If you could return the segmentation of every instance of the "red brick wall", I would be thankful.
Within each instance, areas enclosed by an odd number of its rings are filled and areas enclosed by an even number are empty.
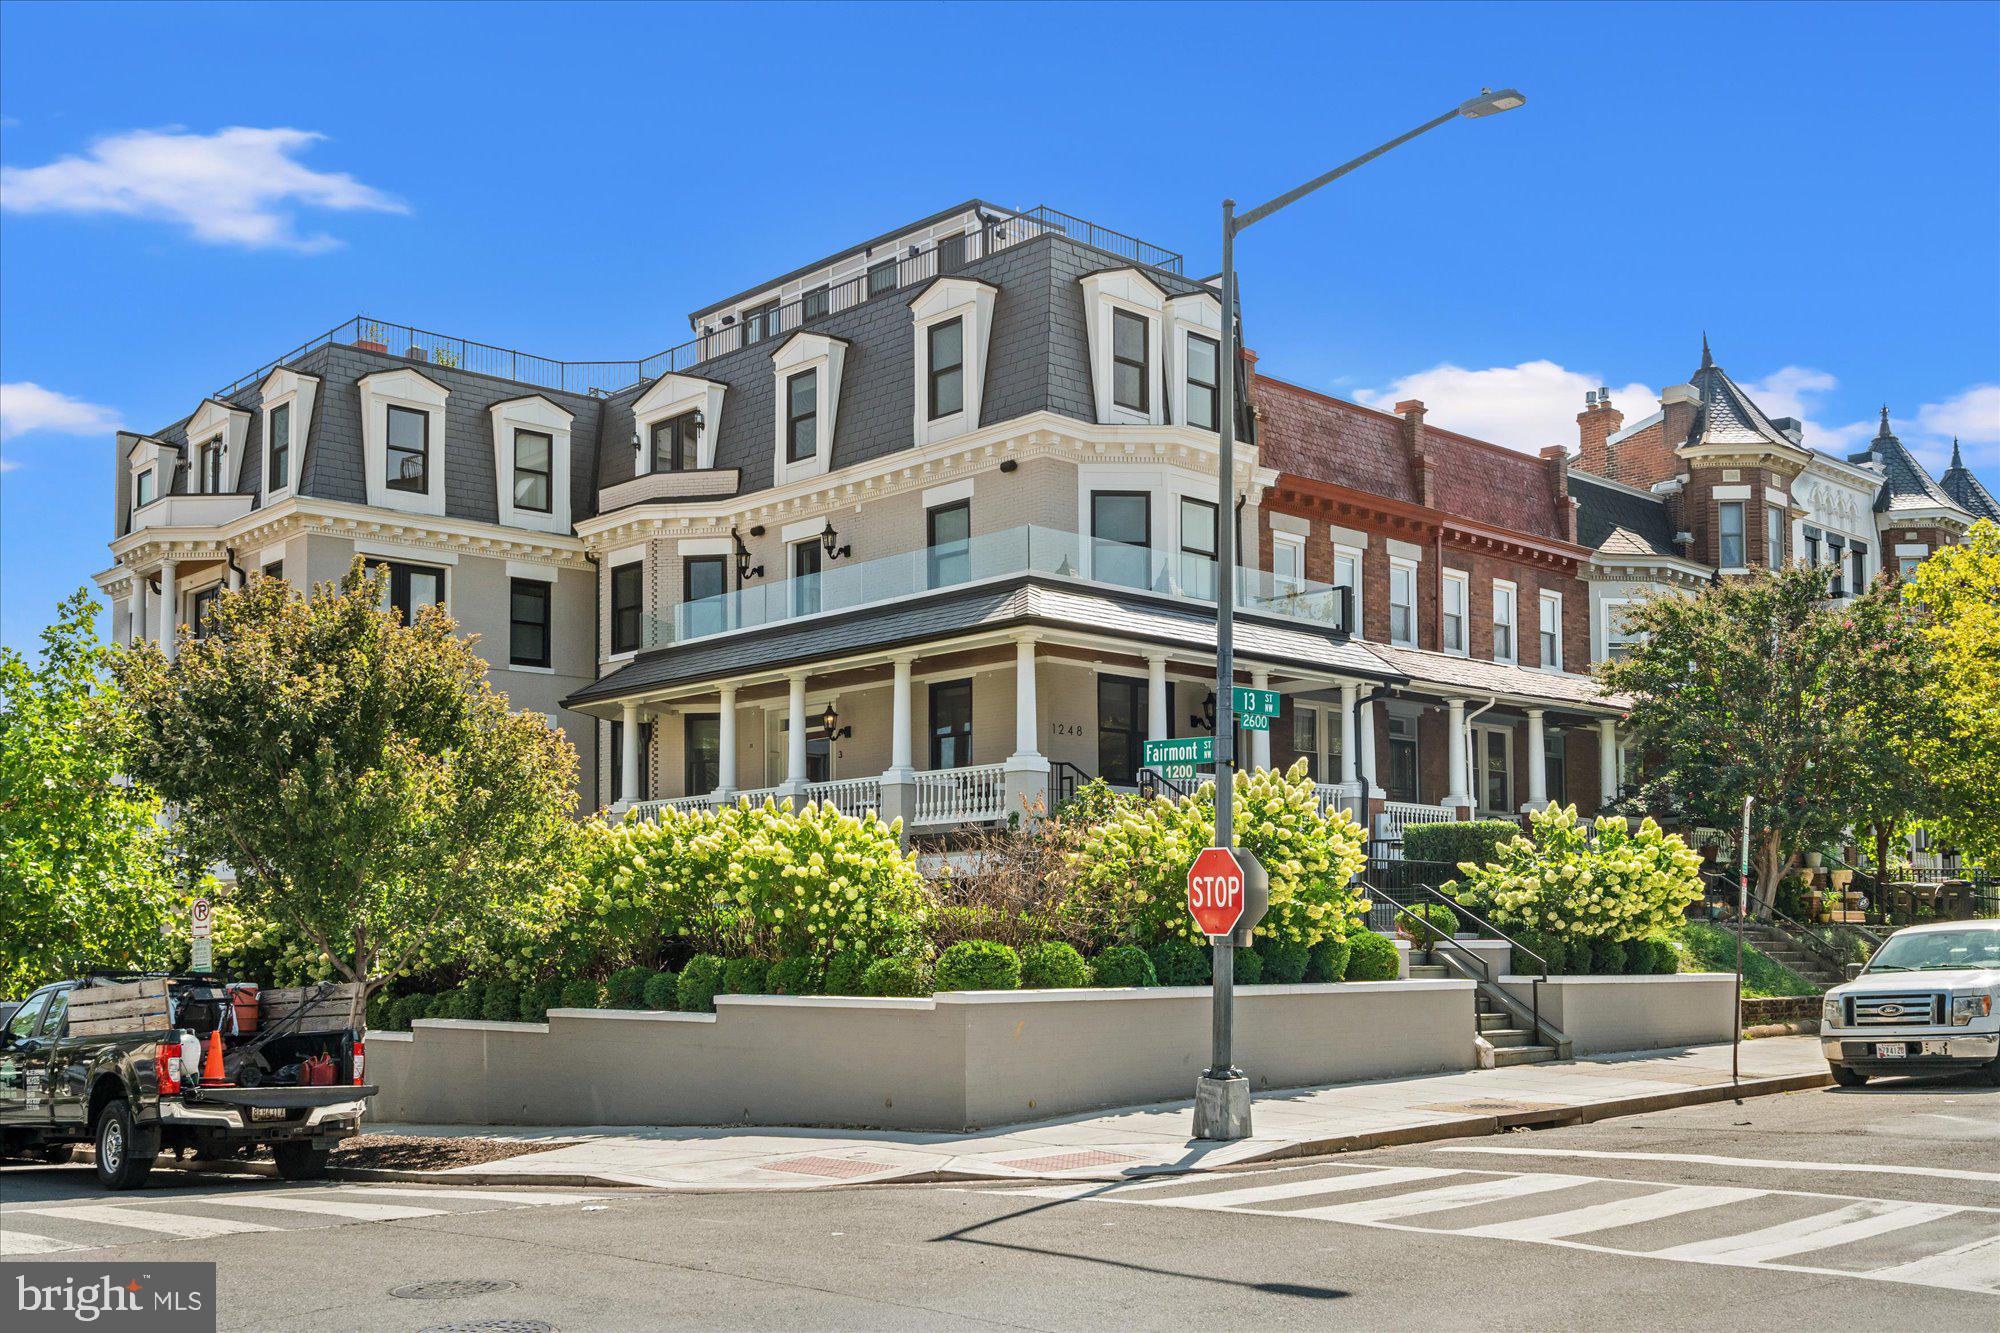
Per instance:
[[[1714,493],[1717,487],[1748,486],[1751,494],[1744,501],[1744,562],[1746,567],[1759,568],[1767,566],[1765,546],[1766,507],[1772,489],[1785,489],[1785,478],[1763,468],[1724,469],[1720,467],[1698,466],[1691,469],[1683,493],[1680,523],[1693,537],[1690,558],[1709,565],[1720,565],[1720,535],[1719,502]],[[1781,561],[1790,558],[1790,520],[1788,515],[1783,529]],[[1737,472],[1734,480],[1726,479],[1729,471]]]

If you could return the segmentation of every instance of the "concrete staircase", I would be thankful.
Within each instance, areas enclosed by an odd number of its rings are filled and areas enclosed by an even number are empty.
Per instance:
[[[1744,926],[1744,942],[1811,982],[1823,992],[1844,980],[1844,975],[1794,941],[1788,933],[1774,924],[1754,920]]]
[[[1517,1026],[1520,1020],[1481,987],[1476,990],[1476,1036],[1491,1050],[1492,1068],[1552,1061],[1557,1053],[1552,1046],[1535,1043],[1536,1034],[1526,1027]],[[1446,979],[1460,974],[1438,961],[1430,951],[1411,951],[1409,979]]]

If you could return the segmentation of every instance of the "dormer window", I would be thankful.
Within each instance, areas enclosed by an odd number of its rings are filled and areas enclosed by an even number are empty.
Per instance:
[[[138,474],[135,484],[135,493],[134,508],[151,504],[156,497],[156,471],[150,468]]]
[[[199,447],[197,489],[199,493],[210,494],[220,493],[223,488],[223,459],[224,453],[222,437],[216,436]]]
[[[817,371],[811,370],[792,375],[786,380],[786,462],[795,463],[814,458],[817,452],[818,384]]]
[[[551,511],[553,440],[548,433],[516,429],[514,433],[514,507],[546,514]]]
[[[284,403],[271,410],[268,424],[269,446],[265,485],[267,491],[283,490],[291,484],[289,471],[291,403]]]
[[[928,329],[928,416],[931,421],[963,411],[964,403],[964,324],[962,318],[954,318]]]
[[[986,361],[997,289],[981,280],[962,277],[941,277],[929,283],[909,302],[915,332],[913,440],[920,447],[948,440],[977,429],[981,421]]]
[[[1196,334],[1188,334],[1187,339],[1187,381],[1186,385],[1188,424],[1202,429],[1219,430],[1219,344],[1217,340]]]
[[[288,495],[301,479],[309,431],[320,385],[319,378],[280,366],[273,369],[260,385],[261,435],[257,445],[246,441],[243,450],[245,459],[255,455],[261,443],[263,463],[259,488],[260,504],[269,504]],[[246,474],[240,462],[234,468],[239,486]]]
[[[773,475],[777,485],[825,474],[831,466],[837,438],[837,421],[847,343],[817,332],[800,332],[792,334],[772,355],[774,401],[773,424]]]
[[[1207,321],[1209,296],[1182,298],[1177,305],[1149,274],[1135,267],[1089,273],[1080,279],[1094,403],[1098,422],[1109,425],[1180,425],[1185,408],[1179,401],[1183,392],[1186,331],[1191,325],[1212,336],[1220,327]]]
[[[429,490],[429,413],[390,404],[387,409],[385,485],[388,489],[423,494]]]
[[[698,466],[698,434],[695,412],[689,412],[654,424],[651,429],[652,470],[656,472],[695,470]]]
[[[1112,316],[1113,401],[1116,405],[1140,413],[1149,411],[1149,372],[1148,319],[1124,309],[1113,309]]]

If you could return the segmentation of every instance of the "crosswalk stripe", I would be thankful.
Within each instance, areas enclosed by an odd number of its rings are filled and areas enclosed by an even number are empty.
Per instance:
[[[291,1195],[259,1194],[238,1196],[218,1195],[203,1197],[202,1203],[236,1207],[300,1212],[346,1218],[359,1221],[399,1220],[440,1215],[445,1210],[317,1197]]]
[[[1550,1173],[1497,1178],[1399,1195],[1383,1199],[1339,1204],[1290,1212],[1287,1216],[1338,1221],[1361,1222],[1384,1221],[1494,1202],[1596,1182],[1593,1178]]]
[[[1237,1189],[1168,1199],[1139,1199],[1132,1202],[1202,1210],[1223,1210],[1294,1198],[1340,1193],[1460,1174],[1449,1170],[1415,1167],[1376,1168],[1349,1176],[1296,1180],[1275,1185]]]
[[[96,1223],[191,1238],[208,1238],[227,1235],[275,1230],[265,1225],[246,1221],[158,1211],[130,1206],[98,1205],[64,1205],[11,1209],[13,1213]]]
[[[1902,1165],[1761,1159],[1702,1154],[1473,1145],[1435,1148],[1433,1152],[1610,1160],[1645,1161],[1841,1174],[1890,1174],[1983,1182],[2000,1182],[2000,1172]]]
[[[1962,1211],[1954,1206],[1886,1201],[1864,1201],[1831,1211],[1737,1235],[1718,1237],[1646,1253],[1656,1258],[1700,1260],[1733,1264],[1762,1263],[1814,1250],[1825,1249],[1945,1217]]]
[[[522,1191],[505,1191],[445,1188],[395,1188],[371,1185],[366,1187],[366,1196],[371,1197],[379,1195],[402,1197],[431,1198],[441,1200],[464,1199],[530,1204],[570,1205],[593,1201],[601,1196],[578,1194],[558,1194]]]
[[[1459,1230],[1454,1234],[1516,1240],[1546,1240],[1642,1223],[1758,1197],[1766,1191],[1744,1188],[1683,1186],[1664,1189],[1648,1195],[1539,1216]]]
[[[1880,1279],[1977,1291],[2000,1293],[2000,1235],[1978,1240],[1926,1258],[1871,1272],[1869,1276]]]
[[[0,1256],[25,1255],[36,1255],[84,1249],[88,1247],[36,1234],[9,1229],[0,1230]]]

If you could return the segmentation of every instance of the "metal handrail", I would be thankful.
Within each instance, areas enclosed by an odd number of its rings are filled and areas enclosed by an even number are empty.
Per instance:
[[[1150,768],[1141,768],[1135,782],[1135,786],[1140,795],[1145,797],[1171,800],[1190,796],[1195,789],[1184,786]]]
[[[1062,760],[1052,760],[1051,765],[1051,811],[1060,810],[1076,797],[1077,792],[1091,780],[1088,774],[1076,764]]]
[[[1835,954],[1815,935],[1801,923],[1781,912],[1775,906],[1753,890],[1746,890],[1745,896],[1753,911],[1760,914],[1764,920],[1776,927],[1787,939],[1814,955],[1836,975],[1844,974],[1846,960]],[[1727,898],[1720,900],[1733,903],[1739,891],[1738,885],[1716,872],[1703,872],[1703,878],[1712,886],[1726,886]],[[1713,896],[1707,896],[1711,903],[1719,900]]]
[[[1444,943],[1451,950],[1468,958],[1479,968],[1480,976],[1473,979],[1476,987],[1481,987],[1504,1006],[1518,1012],[1519,1004],[1495,982],[1487,961],[1449,936],[1440,934],[1429,920],[1392,898],[1385,898],[1386,902],[1398,913],[1421,923],[1426,936],[1432,937],[1436,943]],[[1546,1034],[1539,1012],[1539,989],[1546,976],[1531,979],[1531,1018],[1534,1035],[1539,1043]]]
[[[1441,902],[1452,908],[1455,913],[1471,919],[1474,923],[1491,932],[1494,937],[1508,943],[1514,951],[1527,955],[1537,963],[1544,979],[1548,974],[1546,957],[1507,934],[1489,920],[1480,916],[1464,904],[1426,883],[1418,883],[1415,887],[1422,889]]]

